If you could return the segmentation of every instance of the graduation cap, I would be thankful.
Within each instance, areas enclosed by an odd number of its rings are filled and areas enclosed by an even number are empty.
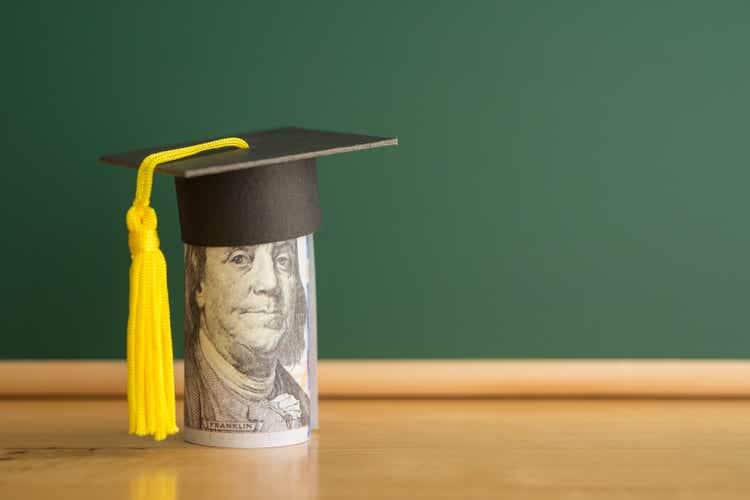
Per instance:
[[[182,239],[186,246],[186,336],[185,357],[186,439],[203,444],[223,446],[276,446],[309,439],[310,414],[308,397],[299,390],[298,380],[282,367],[284,361],[294,349],[283,343],[297,316],[306,318],[309,335],[310,314],[314,315],[314,264],[303,270],[301,245],[321,224],[316,164],[316,157],[398,144],[397,139],[290,127],[238,134],[231,137],[163,146],[104,156],[102,162],[138,169],[135,199],[126,216],[131,256],[128,332],[128,391],[130,434],[153,435],[158,441],[176,432],[172,351],[165,260],[159,248],[156,213],[149,205],[154,171],[175,177]],[[303,305],[295,306],[294,288]],[[305,316],[300,314],[300,306],[307,309]]]

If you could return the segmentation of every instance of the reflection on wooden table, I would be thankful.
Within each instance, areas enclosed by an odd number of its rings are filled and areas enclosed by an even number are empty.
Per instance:
[[[750,499],[750,400],[723,400],[323,400],[321,407],[322,427],[308,444],[282,448],[246,450],[209,448],[186,444],[178,437],[159,443],[126,435],[126,402],[117,400],[0,400],[0,499],[150,499],[207,498],[223,500],[238,498],[449,498],[661,499],[665,498]]]

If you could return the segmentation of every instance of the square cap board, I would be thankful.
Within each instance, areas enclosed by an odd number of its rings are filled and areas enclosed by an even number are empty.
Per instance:
[[[242,138],[248,142],[250,149],[232,149],[211,151],[185,159],[162,164],[155,171],[177,177],[189,178],[217,174],[267,165],[291,162],[329,155],[395,145],[399,144],[396,138],[381,137],[316,130],[294,127],[225,135]],[[216,138],[207,139],[143,149],[104,156],[101,161],[116,165],[137,168],[145,157],[152,153],[209,141]]]
[[[159,165],[155,171],[174,176],[183,242],[195,245],[210,246],[251,245],[265,242],[285,240],[314,232],[320,226],[320,209],[315,158],[322,156],[397,145],[397,138],[380,137],[288,127],[264,131],[233,134],[249,143],[249,149],[215,149],[193,156]],[[104,156],[101,160],[114,165],[137,168],[145,157],[153,153],[211,141],[216,138],[148,148]]]

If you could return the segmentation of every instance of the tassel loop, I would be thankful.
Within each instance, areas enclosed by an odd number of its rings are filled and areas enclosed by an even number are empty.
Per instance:
[[[125,216],[129,235],[128,240],[131,257],[129,309],[127,340],[129,432],[140,436],[153,435],[155,440],[162,440],[180,430],[176,426],[173,359],[167,279],[165,258],[159,247],[156,212],[149,206],[154,170],[160,163],[177,160],[208,150],[227,147],[250,148],[244,140],[237,138],[227,138],[187,147],[151,154],[144,159],[139,167],[135,200]]]
[[[160,244],[156,228],[158,222],[155,211],[150,207],[134,207],[129,208],[126,217],[126,222],[129,233],[129,245],[131,256],[141,252],[146,252],[158,250]]]

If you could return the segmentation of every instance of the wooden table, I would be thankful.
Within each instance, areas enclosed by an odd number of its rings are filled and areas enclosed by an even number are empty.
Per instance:
[[[0,499],[153,499],[200,498],[226,500],[237,498],[349,498],[660,499],[750,499],[750,400],[324,400],[321,404],[322,428],[308,445],[258,450],[215,449],[185,444],[178,436],[160,444],[126,435],[126,404],[118,400],[0,400]]]

